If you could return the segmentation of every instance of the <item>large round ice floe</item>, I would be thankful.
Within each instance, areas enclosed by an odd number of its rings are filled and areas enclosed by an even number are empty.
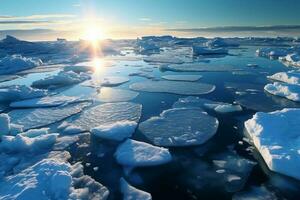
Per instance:
[[[117,149],[115,153],[115,157],[118,163],[126,167],[132,168],[136,167],[149,166],[154,166],[163,164],[167,163],[171,161],[172,157],[168,149],[161,147],[157,147],[147,143],[143,142],[136,141],[131,139],[128,139],[120,145]]]
[[[84,103],[79,103],[71,104],[64,106],[45,108],[20,109],[14,110],[8,113],[11,119],[11,122],[15,124],[22,125],[24,129],[25,130],[42,127],[62,120],[68,117],[78,113],[82,111],[86,106],[90,105],[90,103],[88,102],[82,102]]]
[[[287,72],[281,72],[271,75],[273,76],[268,76],[268,78],[276,81],[284,82],[289,84],[293,84],[300,85],[300,71],[291,71]]]
[[[259,112],[254,115],[253,118],[245,122],[245,127],[248,135],[253,141],[254,145],[260,153],[270,170],[290,176],[300,180],[300,176],[299,172],[300,166],[300,147],[299,143],[300,133],[300,109],[283,109],[283,110],[267,113]]]
[[[295,101],[300,101],[300,86],[298,85],[289,84],[285,83],[274,82],[273,84],[267,84],[264,88],[264,90],[271,94],[282,97],[284,97],[290,100]]]
[[[106,87],[102,87],[100,91],[100,95],[99,93],[98,98],[101,102],[122,102],[129,101],[137,97],[138,95],[138,93],[130,90],[119,89]]]
[[[120,188],[121,192],[123,195],[123,200],[151,200],[152,198],[151,194],[148,193],[138,189],[132,186],[123,178],[121,178],[120,181]]]
[[[104,77],[101,82],[101,85],[104,86],[109,87],[116,86],[120,85],[129,81],[129,78],[128,77],[116,76],[106,76],[108,77]]]
[[[89,109],[82,113],[78,118],[73,121],[72,122],[72,123],[81,128],[88,131],[93,128],[103,125],[111,124],[120,121],[126,121],[126,120],[138,122],[141,116],[141,114],[142,106],[139,104],[127,102],[121,102],[119,103],[108,103],[96,106]]]
[[[215,86],[213,85],[202,83],[191,82],[175,81],[146,81],[144,82],[138,82],[131,85],[130,84],[130,89],[136,90],[138,91],[166,93],[170,93],[184,95],[196,95],[207,94],[212,92],[215,90]]]
[[[202,75],[166,75],[161,77],[164,79],[174,81],[190,81],[192,82],[197,81],[202,78]]]
[[[211,116],[204,112],[200,109],[194,108],[174,108],[162,112],[160,116],[151,118],[143,122],[139,126],[139,130],[154,144],[160,146],[182,146],[199,145],[204,143],[208,140],[215,135],[219,124],[217,119]]]

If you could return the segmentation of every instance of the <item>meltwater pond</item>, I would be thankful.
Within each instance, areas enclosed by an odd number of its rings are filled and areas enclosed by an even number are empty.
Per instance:
[[[22,72],[19,76],[1,80],[0,91],[13,85],[24,85],[44,89],[46,94],[30,99],[11,99],[0,103],[0,122],[8,125],[0,130],[8,132],[5,141],[12,145],[21,145],[27,148],[33,148],[29,155],[41,163],[40,159],[54,159],[53,152],[68,151],[70,155],[68,169],[76,170],[76,166],[83,169],[82,174],[70,173],[70,179],[77,183],[73,189],[88,188],[91,193],[87,199],[94,197],[112,200],[133,197],[158,200],[207,199],[245,199],[253,197],[255,199],[297,199],[300,193],[300,180],[270,170],[262,157],[245,133],[244,122],[252,118],[256,112],[270,112],[287,108],[300,108],[300,103],[286,98],[284,94],[274,95],[264,89],[265,85],[274,83],[269,77],[278,72],[287,72],[293,70],[278,61],[256,56],[255,51],[260,47],[243,45],[229,49],[229,55],[193,57],[189,48],[180,46],[166,48],[154,55],[141,55],[130,46],[125,47],[121,55],[107,56],[101,67],[101,59],[95,63],[89,58],[75,65],[63,64],[48,71],[33,70],[29,73]],[[21,153],[15,154],[8,152],[2,159],[10,158],[8,167],[0,166],[1,174],[4,178],[3,184],[14,172],[30,171],[34,161]],[[46,143],[44,134],[56,133],[56,143],[43,148],[38,146]],[[121,125],[125,122],[138,124],[132,135],[132,127]],[[66,83],[61,71],[73,73]],[[25,133],[34,128],[48,128],[47,131]],[[119,132],[130,133],[122,135],[122,141],[115,139]],[[76,178],[84,175],[90,176],[79,182]],[[41,152],[52,152],[46,155],[33,150],[42,148]],[[66,159],[60,158],[57,162],[63,165]],[[93,180],[89,187],[85,180]],[[22,91],[18,91],[17,97],[22,97]],[[0,196],[3,189],[0,184]],[[102,133],[107,135],[99,138]]]

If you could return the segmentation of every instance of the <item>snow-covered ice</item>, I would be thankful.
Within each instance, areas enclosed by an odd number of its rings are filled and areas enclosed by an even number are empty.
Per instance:
[[[8,113],[11,119],[11,122],[15,124],[22,125],[24,129],[25,130],[42,127],[62,120],[68,117],[78,113],[82,111],[85,107],[89,105],[91,103],[85,102],[81,103],[70,104],[65,106],[63,106],[44,108],[21,109],[13,110]]]
[[[132,186],[123,178],[121,178],[120,181],[120,190],[123,195],[123,200],[151,200],[152,198],[151,194],[148,193],[138,189]]]
[[[285,56],[281,57],[279,57],[279,60],[283,63],[289,66],[300,67],[300,55],[297,53],[292,53],[294,54],[289,54]]]
[[[160,146],[184,146],[199,145],[204,143],[214,136],[218,128],[218,120],[204,112],[203,110],[195,108],[175,108],[166,110],[159,115],[161,116],[153,117],[139,124],[139,130],[154,144]]]
[[[108,76],[104,78],[103,78],[101,82],[101,86],[107,87],[111,87],[120,85],[129,81],[129,78],[128,77],[116,76]]]
[[[253,118],[245,122],[246,132],[253,141],[254,145],[260,153],[270,170],[290,176],[300,180],[299,168],[300,168],[299,140],[300,120],[300,109],[290,109],[286,108],[286,109],[268,113],[259,112],[254,115]]]
[[[46,96],[49,93],[45,90],[36,89],[23,85],[13,85],[8,87],[2,88],[0,88],[0,102],[4,102],[19,101],[19,100],[35,98]]]
[[[98,99],[102,102],[122,102],[129,101],[137,97],[139,93],[135,92],[135,91],[120,89],[104,87],[103,86],[100,90],[100,94],[97,95],[97,99]]]
[[[1,114],[0,115],[0,136],[4,135],[8,135],[10,131],[10,118],[7,114],[3,113]]]
[[[197,81],[202,78],[202,75],[166,75],[161,77],[164,79],[174,81],[190,81],[192,82]]]
[[[300,100],[300,85],[287,84],[287,83],[274,82],[273,84],[267,84],[264,88],[264,90],[271,94],[282,97],[284,97],[290,100],[299,102]]]
[[[138,82],[130,85],[130,89],[139,91],[152,92],[165,93],[169,93],[185,95],[196,95],[207,94],[212,92],[215,90],[215,86],[213,85],[203,83],[193,82],[173,81],[147,81],[143,82]]]
[[[125,121],[118,121],[114,123],[104,124],[91,129],[91,131],[90,132],[97,137],[103,139],[111,140],[116,141],[121,141],[127,138],[131,137],[135,130],[137,126],[137,122],[133,121],[129,121],[127,120]]]
[[[157,147],[147,143],[133,140],[131,139],[127,139],[126,141],[119,145],[115,153],[115,157],[118,163],[126,167],[132,168],[137,167],[150,166],[154,166],[164,164],[169,162],[173,159],[168,149],[161,147]]]
[[[75,124],[80,127],[84,130],[88,131],[93,128],[103,125],[120,121],[124,121],[126,120],[138,122],[141,116],[142,106],[139,104],[127,102],[122,102],[118,103],[107,103],[90,108],[85,111],[80,115],[78,119],[73,120],[72,123]]]
[[[174,108],[185,108],[189,107],[190,108],[194,107],[199,108],[206,110],[212,110],[218,113],[226,113],[242,111],[242,107],[239,105],[213,101],[206,99],[199,98],[199,97],[190,96],[185,98],[181,98],[176,102],[173,105]]]
[[[0,58],[0,74],[9,74],[18,72],[24,70],[39,66],[43,64],[41,60],[39,59],[30,58],[24,57],[20,55],[10,55],[12,56],[7,56],[3,58]]]
[[[50,76],[40,80],[35,81],[32,83],[32,87],[39,88],[56,88],[70,85],[75,84],[82,82],[91,78],[91,77],[89,74],[81,72],[79,74],[72,71],[61,71],[56,75]]]
[[[45,107],[52,107],[70,104],[70,103],[74,103],[78,102],[87,101],[87,99],[81,99],[78,97],[74,97],[62,95],[58,96],[50,96],[39,98],[29,99],[27,100],[17,101],[10,103],[10,107],[15,108],[26,108]]]
[[[294,71],[283,72],[279,72],[274,74],[270,76],[268,76],[268,78],[276,81],[284,82],[290,84],[300,85],[300,71],[298,71],[292,70]]]
[[[206,43],[207,46],[213,48],[228,47],[238,47],[239,45],[239,43],[235,42],[231,40],[231,41],[228,39],[219,38],[215,38],[213,39],[212,39],[207,42]]]

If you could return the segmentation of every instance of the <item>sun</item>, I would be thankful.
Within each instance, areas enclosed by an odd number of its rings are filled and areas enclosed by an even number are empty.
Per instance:
[[[91,42],[99,42],[101,40],[105,39],[105,35],[103,29],[102,29],[96,25],[89,25],[85,30],[83,35],[83,39]]]

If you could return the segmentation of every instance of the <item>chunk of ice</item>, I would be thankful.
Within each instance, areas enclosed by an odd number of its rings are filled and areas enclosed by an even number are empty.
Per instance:
[[[162,65],[160,66],[160,70],[165,71],[184,72],[225,72],[229,71],[230,72],[235,71],[239,71],[243,70],[243,69],[229,65],[213,65],[201,63],[193,63],[189,64],[180,64],[166,65]]]
[[[166,75],[161,77],[164,79],[174,81],[190,81],[192,82],[197,81],[203,77],[200,75]]]
[[[121,178],[120,181],[120,190],[123,195],[123,200],[151,200],[152,198],[151,194],[148,193],[138,189],[132,186],[123,178]]]
[[[268,76],[268,78],[276,81],[284,82],[290,84],[300,85],[300,71],[290,71],[288,72],[281,72],[271,75],[273,76]]]
[[[47,95],[47,91],[38,89],[36,89],[23,85],[14,85],[4,88],[0,88],[0,102],[4,102],[19,101],[19,100],[35,98],[42,97]]]
[[[272,84],[267,84],[264,88],[264,90],[271,94],[282,97],[284,97],[290,100],[299,102],[300,100],[300,85],[296,85],[284,83],[275,82]]]

